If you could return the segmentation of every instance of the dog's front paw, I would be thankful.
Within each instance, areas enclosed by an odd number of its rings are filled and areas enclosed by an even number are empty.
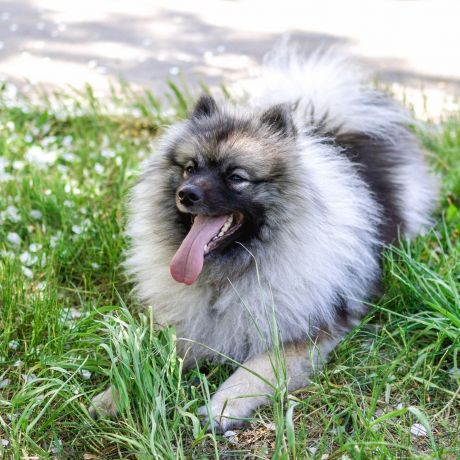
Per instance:
[[[248,421],[257,405],[256,397],[237,397],[232,399],[225,395],[220,395],[217,393],[211,400],[210,406],[203,406],[198,409],[198,415],[201,419],[203,426],[207,425],[210,432],[214,427],[214,431],[222,434],[231,429],[239,429]]]
[[[116,406],[117,391],[110,387],[104,391],[93,398],[89,407],[88,411],[91,417],[95,419],[102,417],[106,417],[113,418],[117,415],[117,404]]]

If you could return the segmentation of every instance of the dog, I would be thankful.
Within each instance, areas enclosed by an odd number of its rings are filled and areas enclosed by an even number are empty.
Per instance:
[[[382,248],[400,238],[412,238],[429,227],[437,199],[436,181],[430,174],[417,141],[408,127],[412,118],[387,95],[366,85],[355,65],[341,55],[329,51],[306,57],[293,50],[273,53],[262,75],[257,79],[244,103],[219,102],[209,94],[201,96],[187,119],[170,126],[162,136],[157,149],[145,165],[129,201],[127,270],[134,280],[136,296],[153,311],[159,324],[176,327],[178,354],[183,358],[185,370],[205,360],[228,360],[242,364],[219,388],[199,414],[219,432],[240,426],[258,407],[268,403],[279,372],[274,365],[274,346],[281,346],[289,392],[307,385],[312,372],[319,367],[348,331],[359,323],[366,310],[366,302],[379,292]],[[93,412],[116,415],[115,393],[110,388],[93,400]]]

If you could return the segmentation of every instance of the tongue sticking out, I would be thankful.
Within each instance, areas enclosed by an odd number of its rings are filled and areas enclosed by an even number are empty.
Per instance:
[[[213,237],[217,235],[224,224],[228,216],[221,216],[213,217],[202,215],[197,215],[189,232],[171,261],[170,268],[170,272],[172,276],[176,281],[190,285],[195,282],[202,270],[204,259],[204,247]]]

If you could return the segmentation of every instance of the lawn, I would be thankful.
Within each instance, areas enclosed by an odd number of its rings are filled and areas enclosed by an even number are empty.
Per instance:
[[[0,459],[109,459],[232,458],[323,459],[460,458],[460,114],[416,129],[443,186],[435,230],[424,236],[385,251],[383,297],[373,300],[370,313],[333,354],[327,366],[313,378],[312,384],[288,397],[281,384],[276,393],[273,407],[258,412],[247,429],[226,437],[206,433],[194,414],[231,369],[213,365],[181,374],[181,361],[175,356],[174,331],[153,332],[154,318],[136,303],[120,266],[124,250],[125,198],[142,160],[152,153],[151,142],[164,126],[185,115],[192,96],[174,85],[159,100],[150,93],[136,95],[123,85],[114,89],[111,100],[102,104],[91,92],[45,95],[32,102],[0,81]],[[106,387],[110,379],[121,393],[122,412],[118,420],[92,420],[86,411],[91,398]]]

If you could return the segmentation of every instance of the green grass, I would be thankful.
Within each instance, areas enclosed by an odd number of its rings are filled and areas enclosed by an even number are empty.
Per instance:
[[[204,432],[195,413],[231,370],[229,366],[213,366],[183,374],[174,346],[174,330],[155,331],[153,318],[138,307],[120,268],[124,246],[124,200],[140,162],[149,153],[149,143],[163,126],[185,115],[192,96],[173,85],[161,102],[151,94],[134,95],[126,85],[113,91],[111,104],[102,105],[88,88],[84,94],[46,96],[37,104],[21,97],[11,98],[11,92],[4,84],[0,97],[0,440],[0,458],[11,459],[178,458],[325,458],[357,459],[380,458],[459,458],[460,444],[460,115],[418,133],[429,152],[431,163],[442,179],[442,194],[436,230],[414,241],[386,250],[384,266],[384,294],[372,307],[370,313],[336,350],[327,366],[314,377],[312,384],[288,398],[282,384],[278,387],[273,406],[257,413],[253,423],[231,440]],[[115,421],[90,419],[86,409],[92,397],[105,388],[110,378],[120,393],[121,416]],[[411,434],[415,424],[426,431],[426,437]]]

